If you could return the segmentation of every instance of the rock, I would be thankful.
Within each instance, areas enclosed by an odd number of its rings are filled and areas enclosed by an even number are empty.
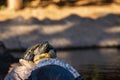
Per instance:
[[[0,79],[4,80],[3,79],[3,78],[7,73],[9,69],[11,63],[16,62],[18,62],[18,59],[14,58],[8,51],[2,42],[0,42]]]
[[[31,18],[26,21],[28,25],[29,24],[33,24],[31,25],[36,24],[41,24],[41,21],[40,21],[36,18],[33,17]]]
[[[20,25],[25,24],[26,20],[21,16],[19,16],[11,20],[11,24],[16,25]]]
[[[2,55],[6,52],[6,48],[4,44],[1,42],[0,43],[0,55]]]
[[[43,59],[34,67],[33,72],[32,70],[30,77],[26,80],[45,80],[43,79],[50,80],[82,80],[81,74],[80,76],[79,73],[71,66],[67,63],[63,61],[56,59]]]
[[[119,42],[120,36],[119,38],[120,26],[120,16],[112,14],[108,14],[110,15],[105,15],[95,20],[90,18],[84,18],[76,15],[72,15],[60,20],[53,20],[47,19],[40,21],[34,18],[29,19],[31,20],[25,21],[23,20],[25,19],[16,19],[12,22],[10,23],[15,23],[12,25],[6,22],[7,26],[7,27],[2,24],[4,23],[0,23],[2,25],[0,28],[1,37],[1,41],[4,42],[5,46],[9,49],[16,49],[20,50],[21,49],[25,49],[32,45],[33,45],[39,42],[39,41],[43,41],[45,40],[50,42],[54,47],[59,48],[74,48],[78,47],[82,48],[91,47],[110,47],[119,46],[120,44],[120,40]],[[21,25],[13,25],[19,23]],[[31,24],[29,25],[24,25],[26,24]],[[14,46],[13,44],[14,42]]]
[[[5,63],[9,63],[16,62],[19,61],[13,57],[8,51],[2,42],[0,42],[0,61]]]
[[[10,65],[7,63],[3,63],[5,62],[0,61],[0,80],[4,80],[3,79],[8,72]]]
[[[4,80],[14,80],[12,79],[17,80],[21,79],[24,80],[45,80],[43,79],[48,80],[82,80],[82,78],[80,74],[71,66],[67,63],[63,61],[57,59],[47,58],[43,58],[45,59],[41,59],[38,64],[34,65],[35,66],[30,65],[28,61],[22,60],[22,59],[20,60],[21,66],[18,66],[13,69],[10,73],[8,73]]]

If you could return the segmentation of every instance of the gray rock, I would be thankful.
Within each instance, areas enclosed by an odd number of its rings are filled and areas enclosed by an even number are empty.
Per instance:
[[[7,24],[7,27],[1,23],[0,22],[1,28],[0,26],[1,39],[0,39],[5,45],[8,49],[25,49],[32,45],[33,45],[39,42],[40,41],[49,41],[54,47],[59,48],[71,48],[78,47],[82,48],[87,47],[118,47],[120,44],[120,35],[119,31],[120,21],[120,17],[117,15],[110,14],[105,16],[104,16],[95,20],[88,18],[84,18],[74,15],[72,15],[64,19],[57,21],[46,19],[42,21],[37,20],[33,18],[29,21],[28,22],[31,25],[27,25],[27,21],[26,20],[24,25],[23,26],[24,20],[23,20],[22,24],[21,21],[22,19],[15,20],[19,23],[19,20],[21,25],[12,25]]]

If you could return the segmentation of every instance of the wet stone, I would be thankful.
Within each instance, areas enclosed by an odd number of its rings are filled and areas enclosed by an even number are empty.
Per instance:
[[[43,79],[50,80],[56,80],[57,77],[57,80],[74,80],[74,77],[71,75],[72,74],[62,68],[57,66],[54,66],[50,65],[52,66],[47,66],[40,69],[38,69],[34,71],[33,70],[32,76],[31,74],[32,79],[28,79],[26,80],[33,80],[33,79],[36,80],[41,80],[39,79],[45,80]]]
[[[40,79],[44,80],[42,79],[51,80],[57,80],[55,79],[60,80],[82,80],[82,78],[76,70],[71,66],[69,64],[57,59],[44,59],[42,60],[38,63],[33,71],[32,70],[30,77],[26,80],[42,80]]]

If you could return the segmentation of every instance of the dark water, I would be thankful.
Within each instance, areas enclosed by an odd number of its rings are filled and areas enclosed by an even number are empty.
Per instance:
[[[116,49],[100,49],[90,50],[92,49],[88,50],[84,50],[70,51],[62,51],[58,53],[59,58],[66,61],[70,64],[76,69],[77,69],[80,74],[86,79],[84,80],[120,80],[120,50],[115,48]]]

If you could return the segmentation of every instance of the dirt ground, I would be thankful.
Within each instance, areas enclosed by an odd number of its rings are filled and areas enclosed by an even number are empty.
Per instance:
[[[42,19],[48,18],[52,20],[59,20],[64,18],[72,14],[75,14],[82,17],[87,17],[95,19],[99,17],[104,16],[108,14],[120,14],[120,5],[114,4],[109,4],[111,5],[95,6],[79,6],[69,7],[67,6],[63,7],[59,7],[55,5],[50,5],[44,8],[43,7],[33,8],[28,7],[21,10],[17,11],[8,10],[7,8],[5,9],[1,9],[0,12],[0,21],[4,21],[5,20],[14,18],[18,16],[22,16],[26,19],[28,19],[32,17],[38,18],[40,20],[44,20]]]

